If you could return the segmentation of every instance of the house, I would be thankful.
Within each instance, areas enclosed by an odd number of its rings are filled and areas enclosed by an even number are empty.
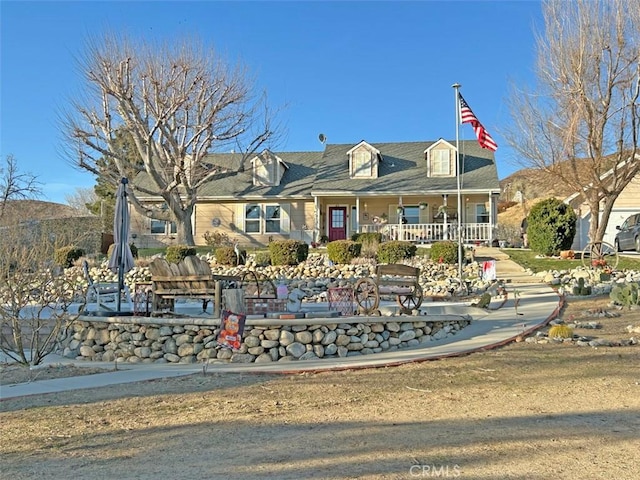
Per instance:
[[[614,245],[616,235],[617,231],[616,227],[622,225],[626,218],[635,213],[640,213],[640,173],[634,177],[634,178],[623,190],[616,200],[612,209],[603,239],[604,242]],[[591,217],[591,213],[587,204],[581,202],[578,192],[565,199],[564,202],[572,206],[576,212],[577,218],[576,234],[571,248],[578,251],[584,250],[589,242],[589,229]]]
[[[455,142],[440,139],[426,142],[370,143],[364,140],[356,144],[327,144],[322,152],[273,152],[266,150],[256,155],[240,169],[240,154],[210,154],[210,164],[226,167],[226,172],[217,176],[200,189],[194,212],[194,236],[197,244],[205,244],[204,234],[215,231],[225,233],[245,246],[266,244],[274,239],[298,239],[310,243],[314,241],[348,239],[356,232],[381,232],[386,239],[400,239],[419,243],[458,238],[458,214],[461,222],[463,239],[467,244],[493,241],[497,217],[497,200],[500,190],[493,152],[481,148],[476,141],[460,141],[461,177],[457,177]],[[169,223],[152,220],[134,215],[132,221],[136,244],[143,247],[175,243],[175,226]],[[145,202],[163,202],[160,198],[148,197]],[[458,207],[458,196],[461,204],[460,213]]]

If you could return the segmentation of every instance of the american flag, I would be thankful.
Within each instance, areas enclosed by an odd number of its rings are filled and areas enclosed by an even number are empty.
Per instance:
[[[477,137],[479,145],[483,148],[491,150],[495,152],[498,148],[497,145],[493,139],[476,117],[469,106],[464,99],[461,94],[458,94],[459,98],[460,115],[461,123],[470,123],[472,126]]]

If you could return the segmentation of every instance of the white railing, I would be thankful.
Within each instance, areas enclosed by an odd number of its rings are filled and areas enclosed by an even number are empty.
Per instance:
[[[379,232],[383,235],[383,240],[401,240],[410,241],[416,243],[430,243],[442,240],[457,240],[458,236],[457,231],[457,224],[447,224],[447,228],[441,223],[431,223],[427,224],[368,224],[360,226],[360,233]],[[467,223],[462,225],[462,233],[464,241],[470,243],[491,241],[490,228],[490,224],[486,223]]]

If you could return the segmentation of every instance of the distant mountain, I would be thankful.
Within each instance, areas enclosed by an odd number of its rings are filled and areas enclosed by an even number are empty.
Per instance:
[[[576,192],[569,189],[565,186],[553,175],[544,171],[536,169],[522,169],[513,173],[499,182],[501,190],[500,201],[518,201],[515,186],[521,184],[525,184],[525,194],[527,199],[546,198],[554,196],[564,199]]]
[[[20,221],[39,220],[56,219],[78,217],[88,217],[93,215],[85,210],[76,209],[68,205],[38,200],[15,200],[6,202],[4,216],[5,221],[19,219]]]

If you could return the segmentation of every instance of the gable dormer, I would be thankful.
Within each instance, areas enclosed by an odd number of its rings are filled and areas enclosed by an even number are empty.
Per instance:
[[[347,152],[349,160],[349,174],[350,178],[369,178],[367,179],[378,178],[378,168],[380,156],[380,151],[375,148],[366,142],[362,141]]]
[[[251,160],[252,168],[253,186],[279,186],[285,171],[288,167],[282,159],[268,150],[265,150]]]
[[[427,165],[427,175],[430,177],[451,177],[456,175],[455,161],[456,157],[456,149],[454,145],[442,139],[441,138],[424,151]]]

